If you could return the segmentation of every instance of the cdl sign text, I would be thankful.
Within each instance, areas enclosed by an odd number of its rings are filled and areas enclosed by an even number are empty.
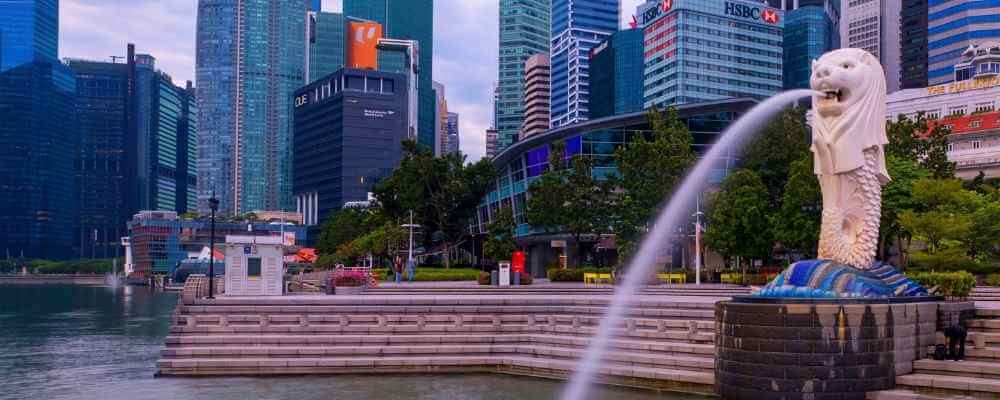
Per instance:
[[[777,10],[769,8],[765,8],[744,4],[729,2],[725,2],[725,14],[737,17],[762,21],[769,24],[777,24],[780,19]]]

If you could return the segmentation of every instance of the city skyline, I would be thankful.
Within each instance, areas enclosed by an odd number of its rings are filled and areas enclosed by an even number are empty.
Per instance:
[[[156,56],[158,68],[172,77],[175,85],[181,86],[187,80],[195,81],[195,31],[197,2],[186,0],[61,0],[60,4],[59,57],[109,61],[111,56],[123,56],[126,43],[135,43],[140,52]],[[472,162],[485,155],[485,132],[492,122],[491,85],[497,77],[497,44],[498,2],[494,0],[436,0],[434,14],[434,55],[433,78],[448,87],[449,110],[460,114],[461,149]],[[642,0],[621,0],[621,21],[625,26]],[[342,8],[340,0],[326,0],[322,10],[340,12]]]

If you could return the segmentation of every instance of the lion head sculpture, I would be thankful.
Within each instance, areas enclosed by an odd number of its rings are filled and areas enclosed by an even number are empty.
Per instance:
[[[883,70],[877,59],[865,50],[849,48],[836,50],[825,54],[812,64],[811,88],[819,93],[813,96],[813,107],[816,113],[813,123],[813,140],[812,149],[816,156],[815,174],[828,175],[844,173],[861,167],[865,162],[863,152],[876,147],[876,171],[882,184],[889,180],[884,161],[882,146],[888,143],[885,128],[886,106],[886,84]]]

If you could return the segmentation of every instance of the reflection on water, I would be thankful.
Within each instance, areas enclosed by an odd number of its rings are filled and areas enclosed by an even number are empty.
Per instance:
[[[156,292],[146,288],[125,286],[120,288],[72,286],[0,286],[0,399],[109,399],[169,399],[173,400],[202,399],[242,400],[253,399],[497,399],[548,399],[556,397],[561,386],[560,382],[529,378],[487,374],[479,375],[364,375],[263,378],[153,378],[155,363],[169,329],[169,318],[177,303],[177,294]],[[696,399],[700,397],[655,394],[600,387],[597,399]]]

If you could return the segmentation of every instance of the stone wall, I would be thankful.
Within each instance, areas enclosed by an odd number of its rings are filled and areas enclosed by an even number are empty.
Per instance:
[[[797,303],[767,303],[721,302],[716,305],[716,343],[717,347],[716,384],[719,394],[725,399],[865,399],[865,392],[888,389],[895,385],[895,376],[911,372],[913,361],[926,356],[927,347],[934,343],[939,306],[934,302],[892,304],[860,301],[826,302],[805,299]]]

